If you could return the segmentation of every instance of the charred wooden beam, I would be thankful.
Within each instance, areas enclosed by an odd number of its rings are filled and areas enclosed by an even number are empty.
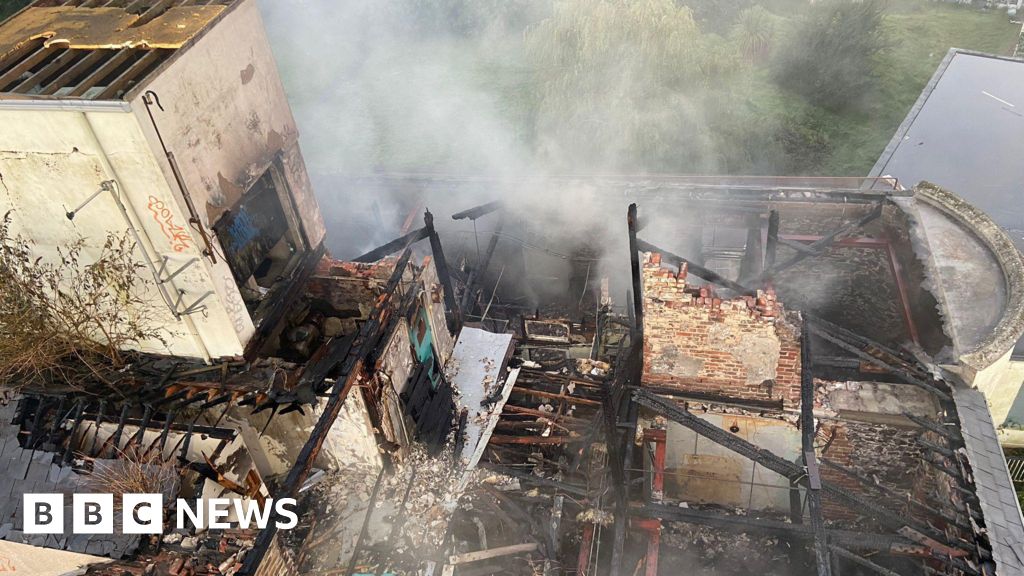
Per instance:
[[[409,233],[370,251],[354,259],[353,262],[362,263],[369,263],[376,262],[388,256],[404,249],[414,243],[428,237],[430,231],[425,227],[413,231]]]
[[[501,201],[493,201],[462,211],[458,212],[452,215],[453,220],[459,220],[466,219],[475,220],[481,217],[501,209],[503,205]]]
[[[630,386],[630,390],[642,389],[663,396],[670,396],[691,401],[724,405],[733,406],[757,410],[783,411],[784,406],[782,398],[775,400],[751,399],[742,399],[714,393],[678,389],[669,387],[641,385],[643,386]]]
[[[778,211],[772,209],[769,215],[767,235],[765,249],[765,255],[764,264],[758,275],[766,269],[770,269],[775,266],[779,239],[779,229],[780,219]]]
[[[376,341],[391,312],[395,293],[411,256],[408,246],[400,257],[383,293],[368,321],[363,324],[357,339],[358,347],[348,350],[342,362],[340,372],[321,416],[279,489],[279,497],[293,497],[304,483],[329,431],[337,419],[358,374],[362,371],[366,357],[372,352],[372,344]],[[277,532],[275,519],[257,535],[253,547],[246,556],[240,570],[236,573],[240,576],[255,576]]]
[[[822,253],[839,239],[852,233],[862,228],[879,217],[882,213],[885,200],[876,203],[873,209],[866,215],[855,222],[840,228],[825,236],[807,247],[818,255]],[[745,278],[740,282],[745,284],[749,280],[758,286],[767,280],[771,280],[781,272],[797,264],[810,256],[808,252],[799,252],[786,261],[769,268],[756,277],[749,279]]]
[[[816,430],[815,420],[813,415],[814,391],[811,339],[805,323],[801,338],[801,382],[800,421],[803,458],[808,477],[807,501],[811,527],[814,533],[814,551],[818,576],[831,576],[831,565],[822,509],[821,494],[821,480],[817,463],[814,442]]]
[[[84,418],[84,414],[87,403],[80,398],[76,403],[73,422],[67,436],[67,445],[61,459],[62,464],[65,465],[71,461],[73,454],[74,444],[76,433]]]
[[[424,219],[436,271],[442,287],[444,301],[447,311],[448,327],[451,332],[456,333],[462,324],[461,310],[455,297],[455,293],[442,244],[433,224],[433,215],[427,210],[424,215]]]
[[[688,272],[709,282],[726,288],[738,294],[750,296],[757,296],[756,290],[748,288],[737,282],[728,279],[713,271],[691,261],[683,257],[662,249],[641,239],[637,239],[637,244],[640,250],[660,253],[662,258],[679,264],[686,264]]]
[[[808,487],[810,483],[804,468],[779,456],[770,451],[759,447],[704,420],[693,415],[675,403],[642,390],[638,390],[633,392],[635,400],[640,404],[658,412],[704,437],[757,463],[774,472]],[[820,489],[832,498],[852,510],[869,514],[885,525],[895,529],[901,529],[908,526],[940,543],[946,539],[939,531],[908,518],[903,518],[897,513],[853,494],[849,490],[822,480]]]
[[[639,251],[643,249],[637,236],[637,206],[634,202],[628,207],[627,216],[627,221],[630,256],[632,286],[633,308],[634,334],[641,334],[643,330],[643,305],[642,274],[639,256]]]
[[[951,429],[942,426],[938,423],[925,418],[920,417],[908,412],[904,412],[903,416],[907,418],[916,424],[951,441],[959,442],[963,441],[955,430],[955,428]]]
[[[889,363],[869,353],[833,334],[813,321],[805,318],[805,324],[809,324],[809,328],[814,334],[844,350],[852,353],[863,360],[899,377],[908,383],[919,387],[932,393],[945,400],[953,400],[950,395],[935,385],[922,379],[905,369]]]

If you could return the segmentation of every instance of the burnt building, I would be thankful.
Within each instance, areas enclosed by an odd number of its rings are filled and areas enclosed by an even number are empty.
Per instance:
[[[987,398],[1012,372],[1009,352],[1024,330],[1024,260],[994,221],[950,191],[924,182],[909,189],[892,178],[610,177],[509,180],[384,174],[340,183],[353,192],[387,190],[407,203],[393,241],[347,262],[324,252],[325,231],[302,161],[298,138],[254,2],[37,1],[0,25],[0,205],[40,259],[53,259],[72,241],[93,256],[108,235],[128,235],[143,279],[141,301],[172,337],[127,347],[128,363],[110,380],[80,386],[8,387],[0,412],[0,570],[55,576],[75,570],[96,575],[499,574],[761,574],[1013,576],[1024,573],[1024,527]],[[24,534],[22,493],[152,490],[183,498],[298,499],[302,518],[295,530],[202,527],[150,537],[122,534],[53,536]],[[491,200],[442,217],[420,208],[451,197]]]

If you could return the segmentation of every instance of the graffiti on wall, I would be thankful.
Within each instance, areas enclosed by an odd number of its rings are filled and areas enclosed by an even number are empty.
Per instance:
[[[187,230],[183,227],[175,223],[173,212],[170,209],[164,202],[156,197],[151,195],[149,197],[147,207],[160,227],[163,234],[167,237],[170,242],[172,247],[175,252],[183,252],[191,247],[191,238]]]

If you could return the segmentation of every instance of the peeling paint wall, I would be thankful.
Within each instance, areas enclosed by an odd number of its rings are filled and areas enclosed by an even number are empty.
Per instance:
[[[12,210],[13,231],[29,238],[37,255],[55,261],[58,249],[83,239],[85,262],[96,261],[108,234],[127,235],[129,227],[111,194],[104,192],[82,207],[71,221],[65,213],[78,207],[108,180],[115,180],[132,224],[145,239],[135,253],[141,265],[147,257],[159,263],[166,257],[168,271],[176,270],[195,258],[200,260],[166,284],[172,294],[182,294],[183,308],[211,291],[216,295],[203,301],[207,309],[178,322],[162,298],[148,269],[141,273],[148,284],[141,295],[150,304],[155,324],[167,330],[166,346],[158,341],[140,343],[139,350],[191,357],[238,355],[252,327],[247,314],[233,313],[232,297],[240,299],[233,281],[226,286],[217,271],[201,254],[202,244],[188,224],[186,211],[167,183],[149,144],[133,115],[115,111],[80,112],[66,109],[0,109],[0,210],[0,214]]]
[[[177,160],[186,184],[205,223],[210,227],[229,209],[277,157],[281,157],[287,182],[311,247],[319,246],[325,234],[324,225],[304,165],[298,143],[298,134],[265,32],[255,0],[241,0],[229,8],[220,20],[185,49],[180,51],[142,86],[133,90],[132,109],[149,136],[155,153],[162,154],[141,98],[146,91],[156,92],[165,111],[153,110],[160,134]],[[169,166],[162,163],[168,178],[172,177]]]
[[[713,442],[680,425],[669,422],[667,428],[667,442],[665,488],[665,498],[693,503],[710,503],[746,509],[784,511],[789,511],[789,480],[724,447]],[[785,420],[759,417],[740,413],[700,412],[695,410],[694,414],[711,423],[788,460],[796,460],[800,455],[801,436],[795,425]]]

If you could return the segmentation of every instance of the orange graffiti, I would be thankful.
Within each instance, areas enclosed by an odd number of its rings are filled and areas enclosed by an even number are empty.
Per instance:
[[[7,572],[16,572],[17,570],[13,562],[8,558],[0,555],[0,573]]]
[[[151,195],[149,198],[148,208],[153,215],[154,220],[159,224],[163,233],[170,241],[175,252],[182,252],[190,248],[190,244],[191,238],[186,229],[178,225],[174,221],[174,216],[172,212],[163,201]]]

